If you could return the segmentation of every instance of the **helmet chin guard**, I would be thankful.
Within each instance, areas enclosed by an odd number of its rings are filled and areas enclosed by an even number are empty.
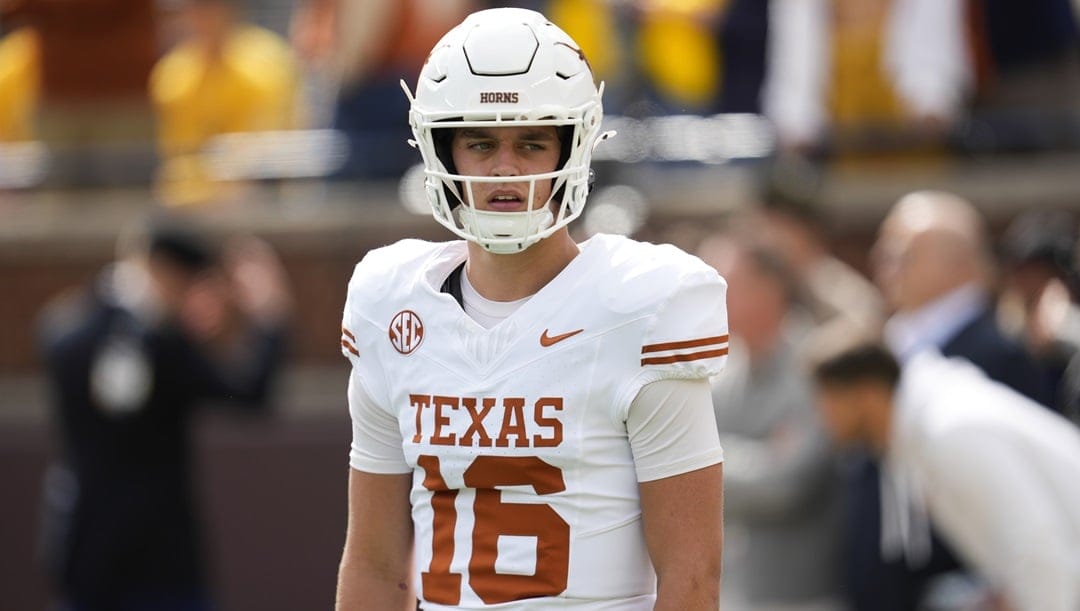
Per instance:
[[[584,54],[568,35],[537,12],[522,9],[504,8],[475,12],[437,43],[423,68],[414,95],[402,81],[402,86],[411,103],[410,122],[415,140],[410,142],[420,151],[425,167],[425,193],[436,220],[456,234],[496,254],[518,253],[568,225],[582,213],[589,189],[591,156],[596,144],[614,133],[600,134],[602,85],[597,89]],[[454,172],[452,160],[441,158],[434,133],[439,129],[516,127],[520,126],[550,126],[571,128],[561,131],[570,141],[561,143],[566,161],[552,172],[515,176],[466,176]],[[471,194],[475,183],[528,183],[530,210],[519,212],[479,211]],[[534,201],[537,181],[550,180],[552,196],[538,207]]]
[[[550,234],[545,232],[554,224],[554,214],[547,206],[534,210],[515,212],[497,212],[478,210],[471,206],[464,206],[458,212],[458,217],[465,232],[478,237],[476,241],[481,242],[488,251],[497,254],[511,254],[519,252]],[[530,236],[524,240],[518,240],[517,236]]]

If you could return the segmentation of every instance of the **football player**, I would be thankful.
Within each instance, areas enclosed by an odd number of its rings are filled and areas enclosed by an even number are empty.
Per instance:
[[[426,169],[426,194],[436,220],[464,239],[440,243],[406,240],[371,252],[356,266],[345,306],[341,345],[353,367],[347,391],[353,424],[348,527],[337,592],[338,609],[426,609],[714,610],[718,607],[722,540],[722,453],[715,426],[708,378],[720,371],[727,353],[726,284],[711,267],[671,246],[656,246],[602,234],[576,244],[566,227],[582,213],[589,187],[592,150],[601,139],[602,99],[579,45],[541,14],[521,9],[492,9],[473,14],[435,45],[410,96],[410,123]]]

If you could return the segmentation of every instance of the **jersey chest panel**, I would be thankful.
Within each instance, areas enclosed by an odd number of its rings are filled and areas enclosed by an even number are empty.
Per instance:
[[[386,390],[399,424],[406,461],[414,470],[412,499],[419,583],[428,601],[454,600],[451,591],[461,591],[460,605],[503,602],[536,596],[595,598],[598,593],[614,598],[648,596],[654,583],[640,525],[640,504],[632,454],[624,425],[615,414],[620,392],[638,372],[642,322],[602,327],[604,321],[582,314],[552,317],[545,326],[526,326],[510,337],[500,337],[497,329],[486,332],[464,325],[451,312],[435,309],[417,314],[430,320],[422,346],[407,356],[388,351],[382,364],[389,372]],[[447,575],[462,577],[460,586],[447,585]],[[477,354],[496,354],[490,362],[478,362]],[[583,331],[551,343],[551,339],[578,329]],[[498,343],[476,351],[476,343]]]
[[[369,254],[354,275],[344,318],[343,345],[373,403],[396,419],[406,465],[414,472],[411,498],[415,537],[415,578],[425,609],[510,609],[651,610],[656,581],[644,542],[635,467],[624,421],[629,402],[642,385],[663,378],[702,378],[716,371],[726,337],[723,284],[713,270],[675,250],[600,235],[582,247],[582,253],[561,274],[494,329],[481,330],[439,286],[465,258],[465,245],[403,242]]]

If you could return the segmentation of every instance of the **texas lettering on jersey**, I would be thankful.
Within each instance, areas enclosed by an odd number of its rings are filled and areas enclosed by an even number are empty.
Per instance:
[[[411,443],[428,443],[435,446],[542,448],[558,447],[563,441],[563,423],[558,417],[563,408],[563,399],[559,397],[542,397],[530,402],[523,397],[458,397],[441,395],[409,394],[410,404],[415,410],[415,430]],[[450,418],[452,412],[464,412],[468,417],[466,426],[453,427],[451,423],[463,420]]]

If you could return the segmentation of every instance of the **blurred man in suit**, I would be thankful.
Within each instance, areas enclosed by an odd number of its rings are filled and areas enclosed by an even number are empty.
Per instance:
[[[1023,347],[1003,334],[996,323],[993,300],[989,292],[992,269],[992,259],[982,217],[969,202],[952,193],[923,191],[907,195],[896,204],[883,223],[874,250],[876,280],[894,313],[885,326],[885,340],[901,360],[922,349],[936,347],[945,355],[967,358],[993,378],[1046,405],[1054,404],[1046,377]]]

